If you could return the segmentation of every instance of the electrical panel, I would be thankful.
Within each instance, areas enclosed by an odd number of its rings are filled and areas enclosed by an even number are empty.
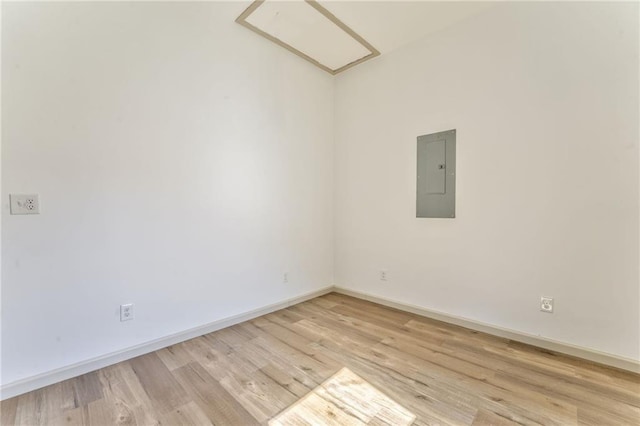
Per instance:
[[[417,140],[417,187],[416,218],[455,218],[455,212],[456,133],[455,129],[442,132],[419,136]]]

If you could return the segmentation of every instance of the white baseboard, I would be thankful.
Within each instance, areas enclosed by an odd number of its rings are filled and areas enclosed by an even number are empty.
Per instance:
[[[263,307],[174,334],[101,356],[0,386],[0,401],[5,399],[31,391],[142,355],[249,320],[334,291],[343,294],[456,325],[573,356],[640,374],[640,361],[561,342],[464,318],[377,296],[336,286],[329,286],[321,289]]]
[[[469,319],[427,309],[417,306],[373,295],[336,286],[333,290],[338,293],[369,301],[426,317],[457,325],[474,330],[520,342],[602,364],[640,374],[640,361],[590,349],[550,339],[492,325]]]
[[[0,386],[0,401],[9,398],[93,371],[142,355],[197,337],[282,309],[301,302],[332,292],[334,286],[330,286],[260,308],[219,320],[197,327],[104,355],[13,382]]]

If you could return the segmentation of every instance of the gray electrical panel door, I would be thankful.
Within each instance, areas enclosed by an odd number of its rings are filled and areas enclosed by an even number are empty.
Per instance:
[[[456,169],[455,158],[456,130],[451,130],[417,137],[417,208],[416,217],[425,218],[455,218],[455,173]]]

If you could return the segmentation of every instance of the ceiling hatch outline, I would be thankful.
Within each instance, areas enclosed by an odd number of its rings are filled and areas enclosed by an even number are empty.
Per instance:
[[[336,68],[332,68],[322,63],[318,60],[272,34],[254,25],[247,20],[258,8],[264,4],[266,0],[255,0],[250,6],[236,18],[235,22],[271,41],[329,73],[335,75],[363,62],[379,56],[380,52],[367,41],[320,4],[315,0],[304,0],[304,3],[312,8],[354,40],[370,53],[365,55]]]

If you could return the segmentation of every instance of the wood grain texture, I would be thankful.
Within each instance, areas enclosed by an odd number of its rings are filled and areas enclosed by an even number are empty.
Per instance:
[[[184,390],[171,373],[162,362],[156,353],[151,353],[128,361],[146,393],[153,404],[157,412],[171,411],[189,402],[189,398]]]
[[[347,368],[344,368],[293,405],[268,422],[270,426],[292,426],[321,424],[326,425],[358,426],[365,425],[407,426],[413,423],[415,416],[410,412],[351,371]]]
[[[329,406],[339,416],[344,414],[338,387],[324,393],[312,392],[345,367],[416,416],[414,425],[640,425],[640,375],[634,374],[430,319],[347,296],[332,293],[273,313],[139,357],[3,401],[0,405],[0,424],[5,425],[239,425],[266,424],[304,398]],[[361,415],[355,419],[364,424],[384,424],[383,420]]]

